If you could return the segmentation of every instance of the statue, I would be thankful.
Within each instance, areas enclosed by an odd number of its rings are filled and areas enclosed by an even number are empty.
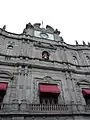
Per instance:
[[[54,30],[51,26],[47,25],[46,24],[46,29],[52,31],[50,32],[54,32]]]
[[[26,24],[26,29],[31,28],[33,28],[33,25],[29,22],[30,23]]]
[[[40,23],[36,23],[35,22],[34,27],[40,28],[41,24]]]
[[[5,30],[6,29],[6,25],[4,25],[2,29]]]
[[[64,42],[63,37],[60,37],[61,42],[63,43]]]
[[[83,40],[83,45],[87,45],[86,44]]]
[[[62,32],[58,31],[58,30],[57,28],[54,32],[54,33],[58,35]]]
[[[78,41],[76,39],[76,45],[78,45]]]
[[[90,47],[90,42],[88,42],[88,46]]]
[[[34,28],[32,24],[29,22],[30,23],[26,24],[26,28],[23,30],[23,34],[26,34],[28,28],[29,29]]]

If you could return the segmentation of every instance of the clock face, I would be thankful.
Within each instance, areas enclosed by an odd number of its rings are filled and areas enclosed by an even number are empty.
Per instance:
[[[43,38],[48,38],[48,35],[45,33],[40,33],[40,36]]]
[[[54,40],[54,35],[49,33],[47,33],[40,31],[35,30],[34,32],[34,36],[37,37],[41,38],[46,39]]]

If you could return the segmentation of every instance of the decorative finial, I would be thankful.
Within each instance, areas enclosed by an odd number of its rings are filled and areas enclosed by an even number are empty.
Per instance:
[[[90,42],[88,42],[88,46],[90,47]]]
[[[78,41],[76,39],[76,45],[78,45]]]
[[[54,32],[54,30],[50,25],[46,25],[46,29],[51,32]]]
[[[58,35],[62,32],[58,31],[58,30],[57,28],[54,32],[54,33]]]
[[[86,44],[83,40],[83,45],[87,45]]]
[[[62,35],[60,38],[62,43],[64,42]]]
[[[26,24],[26,29],[33,28],[33,25],[29,22],[30,23]]]
[[[6,29],[6,25],[4,25],[2,29],[5,30]]]

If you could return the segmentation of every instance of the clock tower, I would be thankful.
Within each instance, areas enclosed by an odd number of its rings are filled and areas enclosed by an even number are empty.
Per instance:
[[[29,24],[26,24],[26,27],[23,32],[25,35],[30,35],[28,36],[36,37],[43,40],[44,39],[54,41],[60,41],[60,36],[59,38],[60,31],[56,30],[58,29],[54,30],[51,26],[47,25],[46,28],[41,28],[40,26],[42,25],[39,23],[35,23],[33,26],[31,23],[27,23]]]

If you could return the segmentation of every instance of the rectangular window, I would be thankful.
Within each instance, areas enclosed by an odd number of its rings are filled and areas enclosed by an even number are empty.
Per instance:
[[[56,86],[58,85],[44,84],[40,84],[39,87],[40,97],[39,95],[40,99],[40,104],[50,104],[48,105],[54,104],[58,104],[58,96],[60,93],[60,91],[58,87]]]
[[[85,101],[87,105],[90,105],[90,89],[84,89],[86,88],[82,89],[82,91]]]
[[[5,56],[5,60],[11,60],[11,57],[9,56]]]
[[[42,93],[44,94],[40,94],[40,104],[48,104],[46,105],[58,104],[58,96],[57,95],[48,93],[49,94],[45,93]]]
[[[85,99],[86,104],[89,105],[90,105],[90,96],[86,97],[84,97]]]
[[[7,83],[5,82],[0,82],[0,108],[1,110],[1,105],[3,101],[3,99],[6,93],[7,87]]]

